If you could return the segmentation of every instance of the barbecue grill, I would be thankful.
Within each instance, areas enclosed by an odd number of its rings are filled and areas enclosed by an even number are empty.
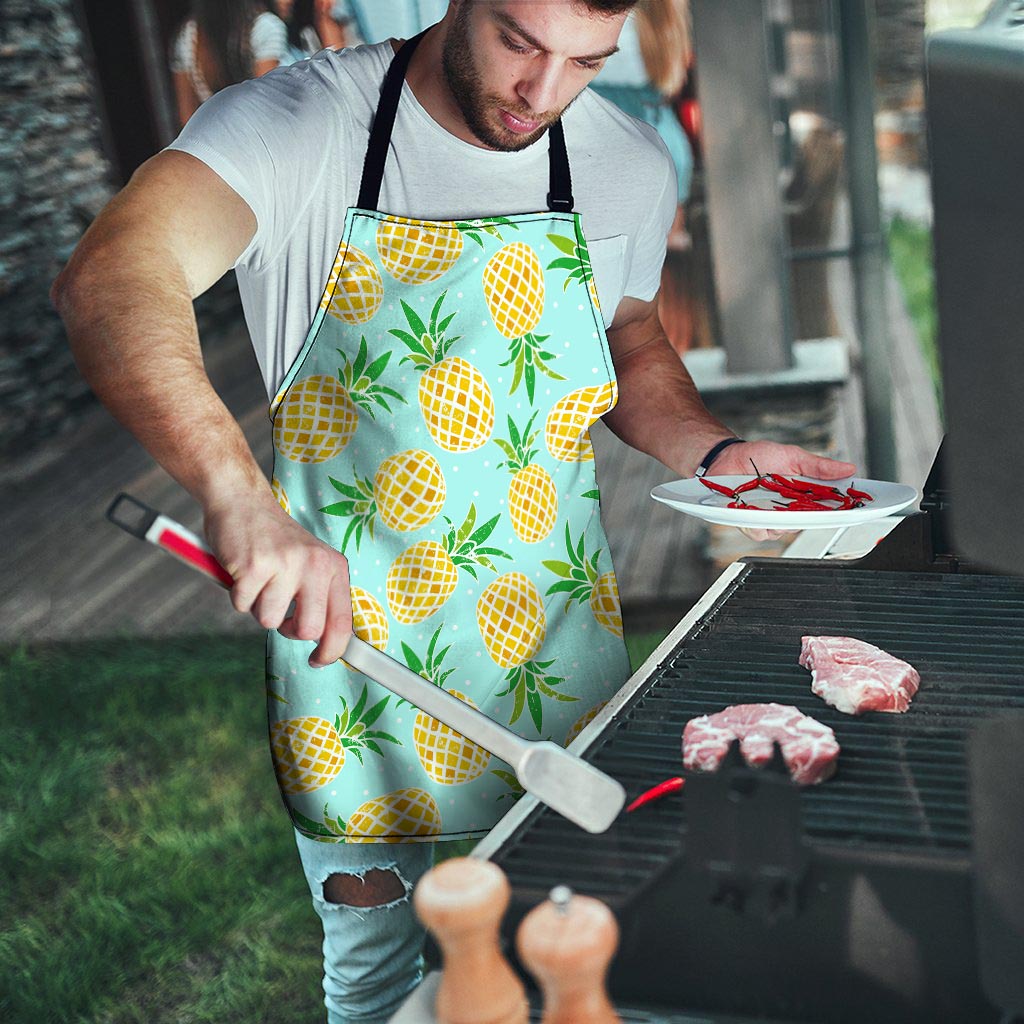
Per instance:
[[[1024,1016],[1024,600],[1024,547],[1019,521],[1024,424],[1019,388],[1024,375],[1024,329],[1007,296],[1019,293],[1024,195],[1020,188],[1024,148],[1024,3],[998,4],[982,29],[937,37],[929,55],[929,96],[941,333],[950,434],[926,484],[920,512],[909,516],[866,558],[849,563],[749,559],[731,566],[632,679],[576,740],[572,749],[624,784],[631,797],[680,770],[684,722],[730,704],[773,701],[793,705],[834,729],[843,749],[835,778],[801,791],[789,781],[779,756],[767,770],[750,770],[734,751],[716,774],[690,777],[683,791],[621,817],[605,835],[589,836],[529,801],[519,803],[477,850],[504,868],[514,891],[503,929],[509,951],[521,917],[559,883],[608,902],[623,932],[608,984],[624,1020],[687,1024],[734,1021],[1002,1024]],[[808,673],[797,664],[802,634],[855,636],[915,665],[923,682],[908,714],[845,717],[810,694]]]
[[[982,988],[972,897],[972,792],[967,745],[972,728],[1011,708],[1024,712],[1024,580],[949,569],[948,556],[908,568],[941,511],[908,519],[868,558],[852,564],[753,559],[733,565],[578,741],[586,759],[637,794],[679,768],[682,727],[691,718],[736,703],[773,701],[796,706],[834,729],[842,747],[839,771],[831,781],[800,791],[783,770],[753,771],[734,758],[714,776],[691,776],[683,792],[624,816],[604,835],[586,837],[555,814],[524,808],[501,824],[481,850],[502,867],[513,886],[513,903],[504,926],[510,942],[522,916],[558,883],[606,901],[619,918],[623,933],[609,983],[617,1003],[793,1021],[1000,1021]],[[909,713],[850,718],[825,705],[810,693],[808,673],[796,663],[803,634],[856,636],[916,665],[924,681]]]

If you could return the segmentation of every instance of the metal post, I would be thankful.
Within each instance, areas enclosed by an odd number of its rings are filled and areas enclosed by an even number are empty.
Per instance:
[[[886,281],[887,250],[878,199],[878,176],[874,119],[874,65],[871,43],[873,5],[865,0],[837,0],[841,72],[846,108],[847,159],[853,256],[852,263],[858,330],[862,350],[868,472],[879,479],[897,480],[898,468],[892,406],[890,341],[887,328]]]
[[[713,271],[727,365],[730,373],[766,372],[791,368],[792,321],[786,235],[783,215],[772,98],[772,66],[766,12],[772,10],[771,0],[694,0],[692,7],[703,127],[702,136]]]

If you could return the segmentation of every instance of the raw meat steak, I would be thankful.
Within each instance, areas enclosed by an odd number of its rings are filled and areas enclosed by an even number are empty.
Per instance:
[[[812,672],[811,690],[842,713],[857,715],[866,711],[905,712],[919,687],[920,676],[912,666],[865,642],[847,637],[803,636],[799,664]]]
[[[759,767],[769,763],[773,753],[773,741],[778,741],[790,775],[794,782],[803,785],[819,783],[834,774],[840,748],[832,730],[792,706],[767,703],[734,705],[715,714],[698,717],[686,723],[683,734],[683,763],[685,768],[697,771],[715,771],[734,739],[739,739],[741,752],[749,765]]]

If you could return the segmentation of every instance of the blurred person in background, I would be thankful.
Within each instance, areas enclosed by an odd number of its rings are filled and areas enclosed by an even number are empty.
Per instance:
[[[325,48],[340,49],[354,43],[349,28],[351,20],[345,0],[275,0],[275,9],[287,27],[288,63],[293,63],[311,56]]]
[[[646,0],[635,7],[627,18],[620,36],[619,51],[607,59],[603,68],[591,84],[591,88],[630,115],[646,122],[656,129],[669,151],[677,174],[679,210],[672,232],[682,231],[682,208],[690,193],[694,162],[692,147],[676,113],[676,102],[686,82],[692,59],[692,38],[688,0]]]
[[[190,15],[175,37],[170,60],[180,124],[184,125],[200,105],[223,88],[264,74],[283,63],[288,63],[288,33],[284,22],[268,8],[266,0],[194,0]]]

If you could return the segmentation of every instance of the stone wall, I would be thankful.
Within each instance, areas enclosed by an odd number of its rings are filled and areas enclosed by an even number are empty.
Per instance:
[[[6,460],[23,453],[43,438],[70,428],[92,400],[87,387],[78,375],[66,343],[63,328],[48,300],[49,284],[63,266],[87,225],[113,192],[110,166],[104,155],[96,99],[83,57],[84,41],[72,14],[71,0],[2,0],[0,7],[0,459]]]

